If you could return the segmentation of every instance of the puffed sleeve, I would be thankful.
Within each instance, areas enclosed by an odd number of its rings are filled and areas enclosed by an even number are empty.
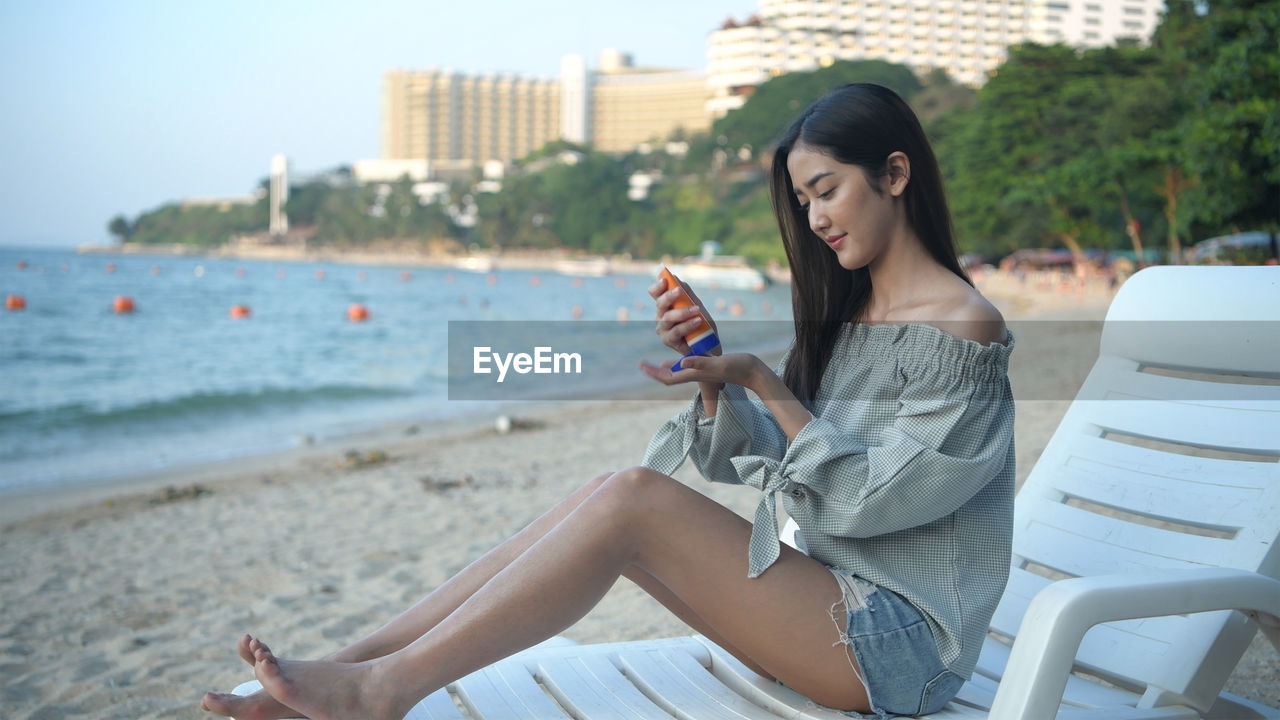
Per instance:
[[[651,439],[641,465],[671,475],[689,457],[706,480],[740,485],[742,481],[732,461],[735,456],[754,455],[780,460],[787,445],[785,433],[762,402],[737,385],[727,384],[718,394],[716,416],[706,417],[701,394],[696,395],[688,408],[665,423]]]
[[[840,388],[825,409],[799,432],[781,458],[763,455],[735,457],[731,460],[742,482],[765,491],[757,514],[750,545],[750,573],[753,578],[763,572],[780,556],[774,498],[778,491],[787,495],[787,510],[807,534],[865,538],[921,526],[955,512],[1007,466],[1013,441],[1013,402],[1007,376],[1007,349],[970,344],[967,358],[930,357],[926,354],[904,358],[897,370],[903,384],[896,402],[879,409],[861,410],[864,422],[883,413],[885,424],[873,442],[861,441],[847,424],[832,420],[858,415],[846,409],[867,401],[850,385]]]

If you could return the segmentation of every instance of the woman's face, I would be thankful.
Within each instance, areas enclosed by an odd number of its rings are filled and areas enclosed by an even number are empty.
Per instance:
[[[898,193],[883,191],[878,193],[872,185],[877,179],[870,178],[861,166],[845,164],[803,145],[798,145],[788,154],[787,167],[798,203],[806,213],[811,230],[836,254],[840,266],[850,270],[867,266],[884,250],[893,234],[895,218],[893,196]],[[891,183],[884,183],[886,191]]]

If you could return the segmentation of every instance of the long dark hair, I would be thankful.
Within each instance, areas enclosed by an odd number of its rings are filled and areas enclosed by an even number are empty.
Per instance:
[[[792,297],[796,336],[782,379],[800,401],[811,408],[834,345],[845,323],[860,321],[871,296],[870,274],[866,267],[850,271],[840,266],[836,257],[811,230],[807,215],[799,206],[787,167],[789,153],[799,145],[827,155],[841,163],[861,166],[876,192],[882,192],[878,180],[888,174],[887,156],[900,150],[909,158],[911,173],[904,195],[907,222],[934,259],[972,285],[959,263],[953,231],[937,161],[919,122],[911,108],[894,92],[876,84],[856,83],[837,88],[811,104],[781,137],[774,153],[771,176],[772,202],[792,274]]]

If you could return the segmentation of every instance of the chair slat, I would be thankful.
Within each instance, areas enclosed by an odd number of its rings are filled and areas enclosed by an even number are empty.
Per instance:
[[[1253,409],[1265,408],[1265,404],[1280,401],[1280,386],[1273,378],[1259,377],[1251,378],[1248,374],[1227,373],[1211,368],[1201,368],[1199,374],[1188,368],[1152,367],[1129,358],[1114,356],[1102,356],[1095,364],[1091,374],[1096,373],[1095,379],[1105,379],[1110,394],[1121,393],[1125,396],[1153,400],[1181,402],[1214,407]],[[1082,395],[1082,399],[1099,399],[1088,395]]]
[[[1129,570],[1134,567],[1148,569],[1172,567],[1218,566],[1223,557],[1234,556],[1238,550],[1233,540],[1193,535],[1131,522],[1060,503],[1044,502],[1036,510],[1034,518],[1023,527],[1021,540],[1015,541],[1015,553],[1077,576]],[[1060,541],[1071,540],[1070,546],[1048,544],[1037,547],[1038,553],[1029,550],[1045,537]],[[1121,570],[1112,569],[1125,563],[1131,564]]]
[[[1280,435],[1280,413],[1262,403],[1251,403],[1252,408],[1212,406],[1203,404],[1127,399],[1119,391],[1111,392],[1112,399],[1100,401],[1083,401],[1081,406],[1090,422],[1108,429],[1185,444],[1274,455],[1277,449],[1277,439]]]
[[[563,720],[568,716],[543,691],[520,662],[504,661],[475,672],[454,684],[455,691],[466,708],[477,718],[497,719],[502,718],[527,718],[539,720]]]
[[[1111,707],[1134,707],[1142,696],[1121,688],[1104,685],[1072,674],[1068,679],[1067,685],[1064,695],[1064,702],[1072,706],[1088,708]],[[977,673],[986,678],[986,682],[990,683],[994,693],[995,682],[992,678],[1002,678],[1011,650],[1008,646],[992,637],[987,637],[978,664]]]
[[[1010,570],[1009,580],[990,625],[992,630],[1009,637],[1015,637],[1018,631],[1027,607],[1034,595],[1050,583],[1049,579],[1016,567]]]
[[[670,715],[647,698],[621,673],[608,656],[596,654],[577,657],[553,657],[537,662],[538,677],[557,701],[575,716],[600,720],[670,720]]]
[[[1151,552],[1145,552],[1085,536],[1034,519],[1016,529],[1013,553],[1072,576],[1139,572],[1145,569],[1188,569],[1204,567],[1204,563],[1164,556]]]
[[[684,652],[665,653],[655,649],[619,653],[619,660],[628,677],[648,697],[665,710],[681,720],[777,720],[777,716],[749,702],[717,681],[706,668]]]
[[[447,688],[433,693],[422,700],[411,709],[404,720],[469,720],[460,711],[454,703]]]
[[[1191,480],[1159,474],[1154,464],[1117,466],[1114,459],[1079,455],[1071,458],[1067,465],[1054,478],[1053,487],[1063,493],[1095,503],[1155,518],[1160,518],[1194,527],[1236,529],[1243,527],[1256,517],[1258,505],[1266,495],[1263,489],[1232,487],[1211,481],[1214,475],[1204,474]],[[1249,470],[1252,463],[1236,463],[1232,470]],[[1230,461],[1216,461],[1225,464]]]
[[[843,713],[819,706],[800,694],[773,680],[761,677],[730,654],[704,637],[698,636],[698,641],[705,646],[711,657],[710,673],[733,691],[762,707],[783,717],[795,720],[844,720],[847,716]]]

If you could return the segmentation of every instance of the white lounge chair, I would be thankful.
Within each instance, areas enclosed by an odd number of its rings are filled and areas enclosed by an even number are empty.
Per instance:
[[[1280,268],[1162,267],[1139,272],[1118,292],[1103,327],[1100,357],[1017,497],[1012,574],[973,678],[936,718],[1099,718],[1103,719],[1280,718],[1280,711],[1219,692],[1259,627],[1280,651],[1280,383]],[[578,646],[555,640],[473,674],[422,701],[407,717],[416,720],[498,718],[721,718],[834,720],[843,717],[757,675],[703,637]]]

